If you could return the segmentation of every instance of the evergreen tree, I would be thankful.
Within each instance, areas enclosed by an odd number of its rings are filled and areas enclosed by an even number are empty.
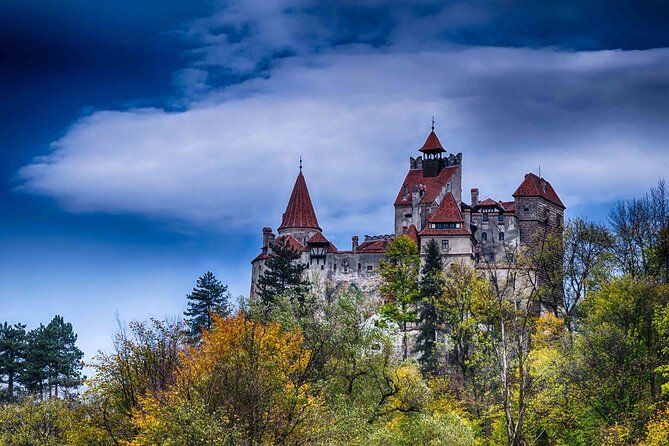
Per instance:
[[[442,261],[441,256],[437,242],[433,239],[427,243],[424,266],[422,267],[419,288],[420,297],[419,310],[419,333],[416,339],[416,351],[420,352],[419,361],[424,374],[435,374],[438,367],[438,356],[436,348],[436,340],[439,318],[436,302],[443,292]]]
[[[75,345],[77,338],[71,323],[65,323],[63,317],[56,315],[47,326],[41,325],[28,333],[24,367],[19,380],[29,392],[39,395],[41,399],[59,395],[59,391],[63,391],[80,385],[83,354]]]
[[[7,397],[10,401],[13,400],[15,383],[22,369],[23,365],[26,347],[26,336],[25,325],[21,324],[10,325],[6,322],[0,326],[0,382],[7,384]]]
[[[83,353],[76,345],[77,335],[75,334],[71,323],[66,323],[62,316],[56,315],[46,328],[50,349],[48,357],[49,393],[53,392],[53,396],[57,397],[59,393],[59,389],[63,391],[79,386],[82,378],[81,374]]]
[[[229,298],[228,287],[220,282],[211,271],[209,271],[197,279],[197,285],[193,289],[192,293],[187,295],[188,303],[188,308],[184,313],[189,330],[190,335],[195,338],[199,338],[202,330],[210,330],[213,325],[212,314],[216,314],[223,317],[228,316],[231,311],[229,303]]]
[[[265,271],[260,277],[258,281],[258,296],[262,307],[266,313],[273,309],[281,296],[289,295],[292,303],[303,303],[309,288],[308,283],[303,277],[303,272],[308,265],[299,263],[300,255],[299,253],[286,244],[279,242],[273,246],[273,251],[265,262]]]

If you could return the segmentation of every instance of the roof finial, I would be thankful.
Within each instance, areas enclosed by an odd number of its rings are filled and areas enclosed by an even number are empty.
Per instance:
[[[432,118],[431,130],[434,132],[434,126],[435,122],[434,117],[433,115]]]
[[[302,172],[302,157],[300,154],[299,159],[299,170],[301,174]]]

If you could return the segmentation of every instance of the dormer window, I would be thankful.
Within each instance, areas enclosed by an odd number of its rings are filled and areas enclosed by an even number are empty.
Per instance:
[[[431,229],[460,229],[462,224],[460,223],[454,223],[450,222],[452,223],[431,223],[430,226]]]

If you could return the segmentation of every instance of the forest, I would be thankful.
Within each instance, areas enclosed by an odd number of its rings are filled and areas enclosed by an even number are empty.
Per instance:
[[[76,346],[75,329],[58,315],[47,325],[27,331],[22,323],[0,325],[0,446],[50,445],[167,445],[171,446],[350,445],[407,446],[411,445],[486,446],[596,445],[669,446],[669,194],[662,180],[645,195],[613,204],[606,225],[578,218],[567,221],[562,231],[546,231],[525,250],[510,249],[504,260],[475,267],[462,264],[443,265],[437,244],[430,243],[423,254],[409,237],[399,235],[389,246],[381,270],[381,301],[356,290],[309,285],[305,266],[294,262],[298,255],[285,246],[276,246],[259,281],[257,299],[232,302],[226,286],[210,272],[200,277],[187,299],[183,316],[121,323],[110,350],[98,352],[89,366],[95,373],[82,377],[82,353]]]

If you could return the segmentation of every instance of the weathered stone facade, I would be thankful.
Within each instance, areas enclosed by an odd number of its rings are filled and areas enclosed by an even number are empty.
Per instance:
[[[254,297],[256,283],[263,271],[265,259],[271,254],[273,245],[278,241],[288,244],[300,253],[300,261],[308,266],[307,273],[314,286],[355,286],[366,292],[374,294],[379,284],[379,261],[383,259],[387,243],[397,236],[405,233],[416,242],[422,253],[430,240],[435,240],[442,251],[445,266],[453,262],[467,262],[474,266],[506,262],[510,252],[514,252],[519,246],[529,244],[551,228],[560,229],[563,223],[565,207],[548,181],[532,173],[527,174],[513,195],[513,201],[479,200],[478,189],[472,189],[469,204],[462,201],[462,153],[447,155],[433,129],[420,150],[422,155],[410,158],[408,172],[395,200],[394,235],[366,236],[362,242],[354,235],[350,250],[338,250],[323,234],[316,217],[301,168],[276,237],[271,228],[263,227],[263,242],[261,252],[252,262],[251,296]]]

